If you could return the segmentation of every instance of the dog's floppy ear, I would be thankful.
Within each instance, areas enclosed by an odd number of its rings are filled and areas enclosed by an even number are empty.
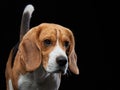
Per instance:
[[[22,47],[21,45],[22,50],[21,54],[22,52],[22,62],[24,66],[26,71],[32,71],[36,69],[40,66],[41,62],[41,54],[39,49],[35,43],[36,42],[34,42],[30,40],[26,39],[26,41],[25,39],[23,43],[22,41]]]
[[[73,49],[69,56],[69,67],[71,71],[75,74],[79,74],[79,70],[77,64],[77,56],[74,50]]]
[[[75,74],[79,74],[79,70],[77,64],[77,56],[75,50],[75,44],[74,37],[73,34],[71,38],[72,42],[71,44],[73,45],[70,46],[69,55],[69,67],[71,71]]]

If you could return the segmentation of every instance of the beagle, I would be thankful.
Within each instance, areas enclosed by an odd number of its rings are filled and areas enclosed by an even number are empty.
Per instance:
[[[69,70],[75,74],[79,74],[79,70],[77,64],[77,56],[75,52],[75,43],[74,36],[72,32],[72,31],[67,28],[57,24],[49,23],[43,23],[30,29],[29,30],[30,19],[34,10],[34,7],[30,4],[26,6],[23,13],[21,23],[20,38],[19,43],[15,46],[14,46],[9,55],[8,61],[7,61],[5,74],[6,76],[6,82],[7,90],[58,90],[60,85],[61,79],[61,75],[65,75],[67,72]]]

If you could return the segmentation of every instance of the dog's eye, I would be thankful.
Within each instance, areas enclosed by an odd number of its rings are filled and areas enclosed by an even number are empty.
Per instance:
[[[50,46],[52,43],[52,41],[48,39],[47,39],[43,41],[45,46]]]
[[[69,41],[65,41],[64,44],[65,48],[68,48],[70,44],[69,45]]]

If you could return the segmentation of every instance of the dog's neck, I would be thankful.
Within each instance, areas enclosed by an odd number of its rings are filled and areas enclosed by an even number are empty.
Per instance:
[[[49,73],[44,70],[43,67],[39,67],[38,69],[33,72],[28,73],[24,75],[20,75],[18,82],[18,86],[19,90],[58,90],[58,89],[60,85],[61,77],[60,73]]]

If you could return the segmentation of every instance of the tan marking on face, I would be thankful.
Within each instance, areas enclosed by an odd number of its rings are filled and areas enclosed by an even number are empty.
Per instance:
[[[66,51],[70,48],[68,46],[67,49],[64,45],[66,41],[69,42],[69,45],[72,44],[71,39],[71,35],[69,31],[67,30],[69,29],[65,29],[63,30],[59,30],[60,33],[59,38],[59,43],[61,48],[66,52],[68,52]]]
[[[60,54],[65,56],[66,58],[67,56],[67,54],[66,54],[68,47],[67,49],[64,45],[64,42],[67,41],[70,43],[71,43],[70,40],[70,33],[68,29],[63,27],[59,25],[53,24],[42,24],[41,27],[41,31],[39,35],[39,40],[40,44],[39,44],[41,48],[42,60],[43,58],[42,63],[44,68],[46,69],[48,66],[48,62],[50,61],[48,61],[50,57],[50,53],[55,49],[56,45],[60,48],[60,53],[58,50],[59,54]],[[50,40],[51,44],[48,46],[46,46],[44,42],[46,40]],[[54,58],[54,62],[56,62],[55,60]],[[56,56],[52,56],[55,57],[56,59]],[[58,55],[58,54],[54,54],[57,55]],[[52,55],[54,55],[53,53]],[[63,53],[65,54],[62,54]]]
[[[41,48],[41,52],[43,60],[42,63],[43,63],[43,67],[46,68],[48,63],[49,55],[49,54],[53,49],[55,46],[57,38],[57,36],[55,28],[51,27],[44,27],[41,29],[43,29],[40,34],[39,37],[40,44]],[[50,40],[51,41],[51,45],[47,46],[46,46],[44,42],[46,40]]]

